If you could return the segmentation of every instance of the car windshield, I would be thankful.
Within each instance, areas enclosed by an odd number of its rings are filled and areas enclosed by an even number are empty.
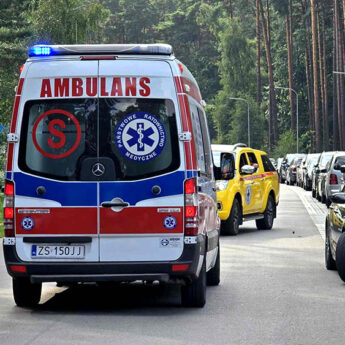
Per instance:
[[[329,154],[327,155],[323,155],[320,162],[320,169],[324,169],[329,161],[332,159],[333,154]]]

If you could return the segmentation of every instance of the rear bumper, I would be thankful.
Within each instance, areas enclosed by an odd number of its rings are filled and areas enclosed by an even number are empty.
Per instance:
[[[10,276],[15,277],[28,277],[33,282],[89,282],[112,281],[159,280],[157,281],[177,283],[184,281],[193,281],[198,275],[199,261],[205,253],[205,237],[199,234],[197,244],[185,244],[183,252],[180,258],[174,261],[144,262],[24,262],[19,259],[14,246],[10,245],[4,245],[4,254],[7,270]],[[27,272],[17,272],[12,270],[10,266],[19,266],[25,266]]]

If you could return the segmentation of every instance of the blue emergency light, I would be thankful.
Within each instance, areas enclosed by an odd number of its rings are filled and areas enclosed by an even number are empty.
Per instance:
[[[29,51],[29,55],[32,56],[47,56],[51,55],[52,52],[51,47],[47,46],[36,45],[32,47],[31,47]]]

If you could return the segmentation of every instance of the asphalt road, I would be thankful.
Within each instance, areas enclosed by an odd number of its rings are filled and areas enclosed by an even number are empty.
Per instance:
[[[18,308],[14,305],[11,288],[11,281],[5,270],[4,264],[0,261],[0,345],[30,344],[35,345],[84,344],[160,344],[213,344],[277,345],[282,344],[321,344],[336,345],[345,343],[344,321],[345,307],[345,285],[335,272],[327,271],[324,266],[323,241],[319,231],[323,216],[320,211],[311,212],[318,207],[315,201],[299,188],[282,186],[280,203],[274,229],[270,231],[256,231],[254,222],[246,223],[237,237],[221,237],[221,286],[208,288],[206,306],[202,309],[185,309],[180,307],[179,290],[175,287],[144,286],[140,285],[118,287],[111,289],[88,286],[66,289],[57,287],[53,284],[44,285],[40,307],[34,310]]]

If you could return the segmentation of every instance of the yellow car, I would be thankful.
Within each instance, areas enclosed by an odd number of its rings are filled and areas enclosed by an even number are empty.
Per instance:
[[[212,149],[215,166],[219,168],[219,176],[216,178],[218,210],[221,221],[222,219],[221,233],[225,235],[237,235],[239,230],[239,225],[248,220],[256,220],[256,225],[258,229],[271,229],[276,215],[276,210],[279,200],[279,179],[278,174],[265,152],[253,149],[248,147],[244,144],[237,144],[235,145],[212,145]]]

